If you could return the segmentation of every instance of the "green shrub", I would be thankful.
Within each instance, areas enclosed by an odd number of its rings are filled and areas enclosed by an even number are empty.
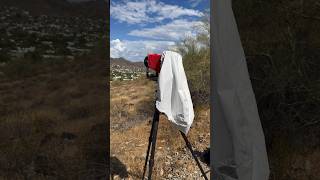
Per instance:
[[[249,0],[244,3],[236,2],[233,4],[245,52],[246,52],[249,71],[253,87],[256,97],[261,118],[263,124],[268,138],[272,138],[272,133],[277,132],[288,131],[295,134],[297,130],[305,130],[314,125],[319,125],[320,111],[320,60],[319,46],[320,40],[318,30],[320,26],[320,21],[316,19],[320,14],[313,5],[314,1],[300,1],[296,0],[292,1],[282,0],[283,1],[260,2]],[[269,24],[262,28],[261,24]]]
[[[196,37],[188,37],[178,44],[177,43],[178,50],[183,57],[183,62],[188,81],[189,86],[193,101],[195,105],[205,104],[209,104],[210,94],[210,50],[209,19],[208,13],[204,18],[201,27],[194,27],[202,29],[202,31],[199,31]]]

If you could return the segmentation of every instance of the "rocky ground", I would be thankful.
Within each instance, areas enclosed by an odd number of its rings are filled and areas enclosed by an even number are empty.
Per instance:
[[[111,178],[116,179],[141,179],[144,165],[153,112],[153,107],[155,84],[154,82],[142,78],[137,80],[129,82],[111,82],[111,89],[110,131],[111,161]],[[194,160],[190,152],[185,145],[185,143],[178,131],[171,125],[164,115],[161,115],[159,125],[155,159],[155,164],[153,172],[153,179],[201,179],[201,173]],[[210,121],[209,112],[209,107],[195,107],[195,112],[196,116],[192,128],[188,134],[188,138],[201,161],[202,166],[209,177],[209,167],[205,162],[203,155],[209,146],[210,135],[208,126]]]

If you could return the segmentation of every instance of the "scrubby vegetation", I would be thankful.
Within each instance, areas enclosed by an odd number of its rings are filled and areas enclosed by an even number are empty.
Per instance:
[[[319,2],[315,0],[306,1],[302,0],[295,0],[291,1],[285,0],[259,1],[248,0],[244,1],[235,1],[233,5],[242,41],[247,57],[247,61],[251,78],[257,101],[261,119],[266,137],[269,152],[272,171],[272,177],[275,179],[314,179],[319,177],[319,166],[315,163],[310,163],[313,158],[319,159],[316,154],[319,154],[320,136],[320,51],[320,19]],[[295,163],[297,157],[305,154],[306,158],[299,158],[300,162]],[[299,164],[297,168],[295,164]]]
[[[209,31],[210,25],[210,21],[209,16],[211,15],[207,12],[206,16],[203,17],[201,26],[194,27],[197,32],[198,30],[196,37],[188,37],[181,42],[180,41],[177,45],[179,53],[183,56],[183,60],[185,71],[187,76],[193,101],[195,105],[209,105],[210,91],[210,29]]]

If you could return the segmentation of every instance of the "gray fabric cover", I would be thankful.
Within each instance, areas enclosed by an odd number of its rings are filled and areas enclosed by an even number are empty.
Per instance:
[[[269,168],[264,136],[259,117],[255,98],[250,81],[245,58],[232,8],[231,0],[213,0],[211,6],[211,12],[213,13],[211,17],[212,45],[212,58],[211,67],[212,89],[213,93],[211,101],[212,110],[211,113],[212,120],[211,129],[211,158],[212,168],[211,179],[217,180],[267,180],[269,176]]]

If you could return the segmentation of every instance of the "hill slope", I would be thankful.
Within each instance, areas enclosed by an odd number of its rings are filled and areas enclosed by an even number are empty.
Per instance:
[[[16,78],[8,77],[6,75],[0,76],[0,151],[2,155],[0,157],[0,179],[107,179],[107,174],[106,170],[108,165],[107,124],[106,112],[107,108],[107,73],[106,69],[107,65],[106,60],[98,57],[82,57],[72,61],[46,62],[34,64],[29,64],[25,63],[22,69],[31,71],[27,77],[21,74],[17,74]]]
[[[112,81],[117,80],[131,80],[136,79],[142,75],[143,73],[144,75],[145,69],[144,64],[141,62],[131,62],[123,58],[110,58],[111,75],[111,79]]]
[[[9,0],[11,1],[5,0],[0,0],[0,6],[11,6],[20,8],[28,11],[34,15],[40,15],[45,14],[43,15],[58,16],[70,16],[77,17],[82,16],[86,17],[101,18],[106,19],[106,15],[108,11],[108,5],[106,1],[102,0],[96,0],[76,3],[72,3],[66,0]]]
[[[110,58],[110,63],[111,67],[117,65],[129,68],[136,68],[143,69],[145,67],[143,63],[144,62],[132,62],[127,60],[123,58]]]

